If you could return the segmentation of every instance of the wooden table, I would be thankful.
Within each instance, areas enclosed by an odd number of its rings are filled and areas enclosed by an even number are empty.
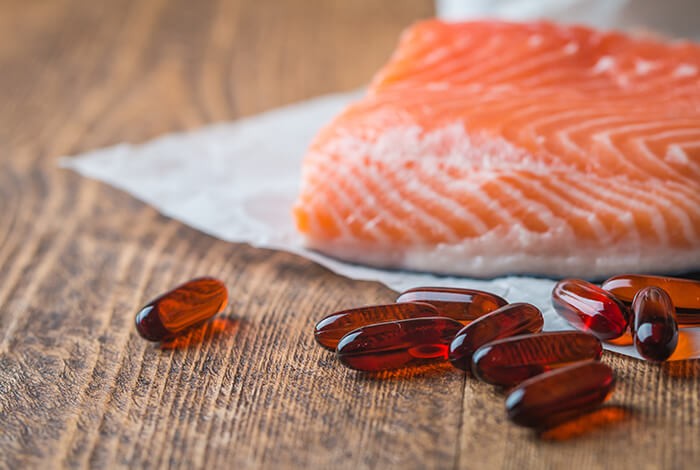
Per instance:
[[[57,168],[57,157],[125,141],[140,142],[164,133],[235,118],[327,92],[352,89],[363,84],[388,56],[402,27],[433,12],[431,1],[323,0],[247,1],[131,0],[106,2],[70,0],[35,1],[3,0],[0,4],[0,435],[0,468],[36,467],[369,468],[697,468],[700,464],[700,360],[654,365],[606,353],[604,359],[616,369],[620,385],[608,408],[542,436],[514,426],[505,419],[502,393],[446,366],[366,376],[339,367],[332,355],[315,346],[311,332],[316,319],[336,308],[392,301],[395,293],[377,284],[349,281],[297,256],[218,241],[171,220],[117,190]],[[132,317],[141,304],[177,283],[200,274],[217,275],[229,285],[232,299],[224,314],[206,328],[162,349],[137,337]]]

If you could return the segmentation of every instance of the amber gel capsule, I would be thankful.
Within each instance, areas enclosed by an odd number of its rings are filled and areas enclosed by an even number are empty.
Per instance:
[[[142,337],[151,341],[160,341],[177,335],[188,329],[204,322],[225,308],[228,298],[226,286],[219,280],[208,277],[204,277],[191,280],[156,298],[141,309],[136,316],[136,329]]]
[[[508,416],[515,424],[528,427],[544,429],[561,423],[569,419],[593,409],[603,403],[614,389],[615,382],[612,368],[600,362],[588,362],[558,369],[530,378],[511,391],[506,399],[506,408]]]
[[[400,294],[396,301],[397,303],[410,302],[416,302],[429,303],[438,309],[440,315],[464,322],[472,321],[507,304],[506,300],[494,294],[482,291],[470,289],[430,287],[418,287],[406,291]]]
[[[675,310],[670,297],[663,289],[654,286],[641,289],[635,296],[632,303],[632,310],[634,315],[633,328],[634,343],[637,350],[644,358],[653,361],[664,361],[672,355],[678,345],[678,325],[675,318]]]
[[[449,359],[455,367],[467,371],[471,370],[471,362],[473,353],[482,346],[497,339],[517,335],[529,333],[536,333],[542,330],[544,322],[543,316],[538,308],[533,305],[525,303],[515,303],[506,305],[474,321],[459,331],[450,345]]]
[[[442,317],[428,317],[401,320],[365,326],[349,333],[342,338],[337,347],[337,356],[341,363],[350,368],[363,371],[378,371],[447,360],[449,343],[463,325],[453,319]]]
[[[700,281],[679,278],[644,275],[625,274],[608,279],[603,283],[602,288],[610,292],[620,300],[629,305],[637,293],[645,287],[654,286],[662,288],[669,296],[675,308],[678,324],[700,324]]]
[[[511,387],[525,380],[553,369],[576,363],[601,359],[603,349],[600,340],[592,335],[586,333],[574,331],[565,332],[551,332],[516,336],[491,342],[477,350],[473,356],[472,371],[475,376],[482,381],[496,385]]]
[[[603,340],[615,339],[623,335],[628,327],[629,315],[629,309],[608,292],[586,281],[575,279],[565,279],[556,284],[552,292],[552,299],[554,307],[558,314],[568,321],[571,325],[582,331],[590,333]]]
[[[438,316],[438,312],[433,306],[423,303],[406,303],[404,304],[395,304],[368,306],[341,311],[327,316],[317,323],[314,333],[316,341],[322,346],[333,351],[342,337],[355,329],[372,324],[410,318]]]

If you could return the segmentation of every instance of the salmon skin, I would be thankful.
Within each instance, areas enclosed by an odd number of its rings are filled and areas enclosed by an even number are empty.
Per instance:
[[[446,23],[430,19],[406,30],[390,62],[375,76],[366,95],[343,112],[317,134],[303,162],[301,191],[294,209],[295,220],[309,247],[338,258],[370,265],[486,278],[511,273],[598,278],[622,272],[682,272],[700,269],[700,45],[543,22],[531,23],[484,22]]]

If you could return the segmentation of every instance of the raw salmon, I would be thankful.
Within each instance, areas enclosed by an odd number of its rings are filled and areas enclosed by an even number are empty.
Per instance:
[[[294,210],[297,225],[310,247],[338,258],[378,266],[483,277],[514,273],[595,278],[626,271],[678,272],[700,268],[700,45],[541,22],[528,24],[497,22],[446,23],[431,19],[406,30],[392,59],[375,77],[366,96],[346,110],[317,135],[304,160],[301,192]]]

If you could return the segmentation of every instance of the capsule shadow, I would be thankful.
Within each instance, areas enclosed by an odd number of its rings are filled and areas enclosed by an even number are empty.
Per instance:
[[[356,379],[363,381],[387,381],[400,380],[423,379],[427,379],[444,376],[449,376],[450,374],[461,375],[459,371],[452,367],[448,361],[443,363],[434,363],[376,372],[370,372],[356,371]]]
[[[194,328],[183,335],[178,336],[171,339],[162,341],[159,346],[161,350],[175,350],[186,349],[199,346],[205,343],[218,341],[234,334],[240,323],[240,319],[235,317],[223,316],[219,316],[202,325]]]
[[[632,346],[634,343],[632,334],[628,331],[618,338],[606,340],[603,342],[610,344],[618,346]]]
[[[636,413],[635,409],[629,406],[615,405],[605,405],[590,412],[579,416],[551,428],[537,432],[536,436],[539,440],[553,442],[566,441],[582,437],[597,432],[601,432],[612,427],[620,424],[633,418]]]

